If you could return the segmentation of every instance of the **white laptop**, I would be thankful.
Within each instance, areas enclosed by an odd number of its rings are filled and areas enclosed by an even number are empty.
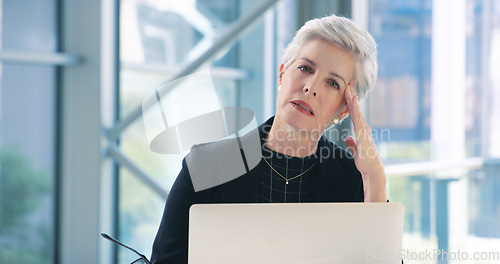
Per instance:
[[[278,263],[289,264],[294,263],[321,264],[325,263],[360,264],[369,263],[400,264],[403,232],[404,208],[401,203],[304,203],[300,204],[203,204],[193,205],[190,210],[188,264],[239,264]]]

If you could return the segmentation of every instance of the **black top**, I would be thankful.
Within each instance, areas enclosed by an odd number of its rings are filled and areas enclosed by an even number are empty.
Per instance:
[[[189,209],[191,205],[199,203],[253,203],[258,202],[259,187],[261,183],[262,168],[267,165],[262,158],[259,164],[244,174],[230,181],[214,187],[195,192],[185,158],[182,168],[170,191],[160,225],[153,246],[151,262],[158,264],[178,264],[187,263],[188,247]],[[313,155],[317,162],[311,175],[314,192],[309,200],[313,202],[363,202],[364,198],[362,178],[350,154],[329,141],[325,137],[321,137],[318,143],[317,152]],[[272,117],[258,128],[261,140],[261,146],[263,145],[273,121]],[[218,157],[212,166],[227,166],[227,157]],[[208,144],[214,148],[224,146],[224,140]],[[248,134],[240,138],[243,142]],[[235,153],[227,153],[228,156]],[[289,182],[297,181],[298,178]]]
[[[274,151],[263,146],[263,157],[268,161],[259,164],[260,170],[260,181],[258,195],[258,203],[289,203],[312,202],[314,189],[314,168],[316,164],[316,159],[314,155],[306,157],[294,157],[285,155]],[[287,182],[283,177],[287,179],[292,179]],[[304,173],[303,176],[299,174]]]

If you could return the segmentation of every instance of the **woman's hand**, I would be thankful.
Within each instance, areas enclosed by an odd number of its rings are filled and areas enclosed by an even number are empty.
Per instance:
[[[345,90],[345,96],[350,116],[354,126],[354,131],[355,139],[351,136],[349,136],[344,140],[346,145],[351,152],[356,166],[362,175],[364,188],[364,195],[365,202],[386,202],[387,198],[386,191],[386,177],[382,161],[378,153],[372,136],[371,129],[365,120],[358,102],[358,96],[354,94],[354,83],[350,82]]]

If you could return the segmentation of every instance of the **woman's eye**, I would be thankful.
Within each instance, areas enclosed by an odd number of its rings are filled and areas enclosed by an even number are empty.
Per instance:
[[[338,89],[339,87],[338,83],[337,82],[333,80],[329,80],[328,83],[329,85],[333,87]]]
[[[310,67],[303,65],[299,66],[298,69],[299,69],[303,72],[312,73],[312,69]]]

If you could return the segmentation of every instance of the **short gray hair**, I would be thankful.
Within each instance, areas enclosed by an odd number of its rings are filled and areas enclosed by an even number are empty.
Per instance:
[[[346,51],[353,56],[356,61],[354,76],[356,84],[356,93],[360,99],[364,98],[369,91],[374,87],[377,79],[377,53],[376,44],[372,36],[366,31],[361,29],[352,21],[344,17],[340,17],[335,15],[331,15],[322,18],[310,20],[303,25],[297,32],[291,43],[286,48],[283,55],[283,63],[285,69],[296,60],[302,48],[310,41],[316,39],[322,39]]]

